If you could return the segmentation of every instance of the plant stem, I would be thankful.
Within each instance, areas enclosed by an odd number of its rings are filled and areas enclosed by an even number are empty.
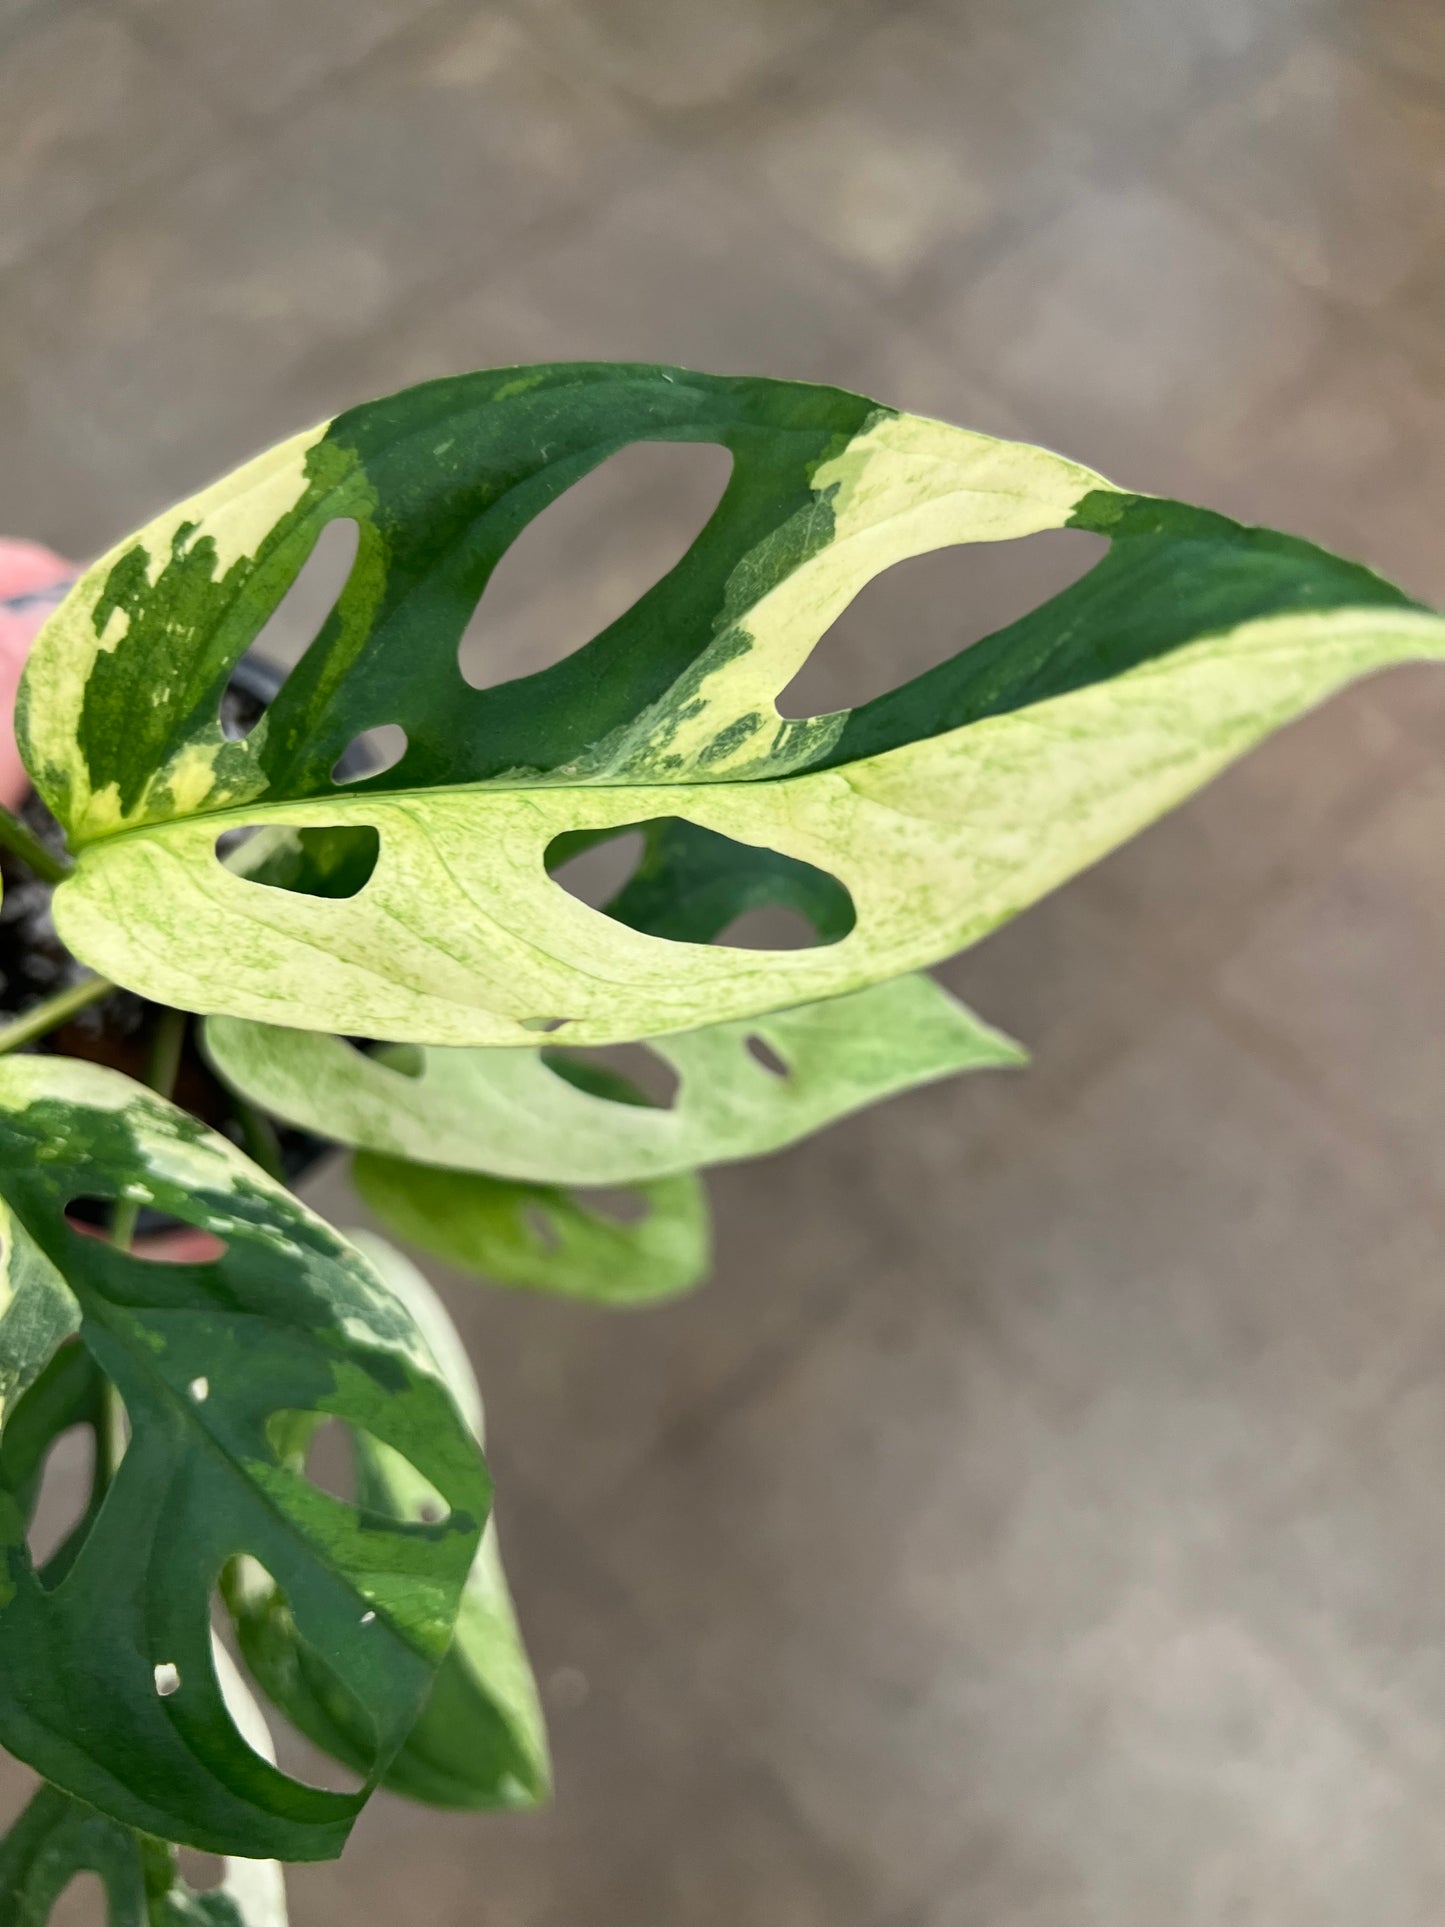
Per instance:
[[[161,1012],[153,1034],[144,1082],[162,1098],[169,1098],[174,1090],[185,1040],[188,1017],[185,1012],[168,1008]],[[112,1218],[112,1241],[119,1249],[130,1249],[141,1207],[134,1200],[118,1200]]]
[[[46,848],[12,812],[0,805],[0,843],[27,864],[39,877],[53,884],[62,883],[74,867],[67,858],[57,855]]]
[[[280,1182],[286,1182],[278,1138],[272,1122],[247,1100],[231,1093],[232,1109],[240,1129],[245,1151],[268,1175]]]
[[[167,1007],[160,1013],[153,1036],[145,1078],[147,1085],[161,1097],[169,1099],[173,1094],[178,1076],[189,1020],[188,1013]]]
[[[88,976],[66,990],[40,1002],[8,1024],[0,1027],[0,1054],[7,1053],[35,1040],[62,1025],[84,1008],[110,994],[116,987],[110,981],[98,976]]]

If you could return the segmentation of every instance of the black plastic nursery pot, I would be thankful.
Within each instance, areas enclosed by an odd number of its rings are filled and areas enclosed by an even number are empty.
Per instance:
[[[17,1016],[90,974],[60,943],[51,914],[52,887],[7,850],[0,849],[0,1021]],[[99,1063],[143,1081],[150,1060],[152,1035],[163,1008],[125,990],[118,990],[37,1041],[34,1049]],[[188,1029],[173,1098],[179,1105],[236,1142],[245,1143],[246,1134],[236,1102],[217,1079],[199,1051],[195,1023]],[[240,737],[250,731],[278,691],[286,673],[264,658],[249,654],[237,665],[223,701],[221,719],[226,733]],[[331,1149],[322,1139],[282,1126],[274,1131],[281,1167],[288,1184],[296,1184]],[[57,824],[40,798],[32,791],[16,814],[42,843],[58,852],[62,842]],[[166,1229],[171,1221],[143,1208],[136,1228],[139,1237]],[[85,1222],[103,1223],[106,1207],[81,1200],[72,1214]],[[348,752],[349,775],[363,774],[368,758]]]

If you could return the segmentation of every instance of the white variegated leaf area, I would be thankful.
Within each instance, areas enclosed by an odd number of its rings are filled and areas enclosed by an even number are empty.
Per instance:
[[[628,365],[564,364],[444,380],[356,410],[270,453],[119,546],[87,573],[37,645],[21,705],[21,743],[38,786],[81,851],[77,871],[55,896],[64,939],[96,969],[158,1000],[283,1026],[454,1046],[531,1044],[557,1025],[577,1045],[695,1030],[862,989],[967,946],[1133,834],[1282,724],[1365,672],[1445,650],[1445,625],[1369,572],[1295,540],[1124,491],[1060,456],[894,412],[841,391]],[[523,525],[615,450],[637,440],[717,441],[733,454],[733,475],[719,508],[680,564],[601,635],[555,668],[490,689],[463,681],[456,648],[497,561]],[[776,699],[842,608],[881,568],[944,544],[1011,539],[1065,525],[1109,535],[1110,553],[1075,587],[918,680],[851,712],[787,721]],[[852,928],[811,951],[753,951],[636,928],[576,901],[548,873],[556,840],[665,818],[836,878],[853,900]],[[359,523],[357,560],[332,616],[252,736],[229,743],[217,722],[221,689],[329,522],[344,515]],[[354,895],[295,895],[223,861],[217,839],[255,826],[277,832],[374,834],[380,854]],[[330,771],[348,742],[380,724],[401,724],[407,751],[382,776],[337,787]]]

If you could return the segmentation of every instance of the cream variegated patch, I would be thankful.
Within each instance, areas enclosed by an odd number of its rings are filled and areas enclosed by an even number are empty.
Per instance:
[[[347,822],[377,829],[381,855],[368,886],[346,901],[289,895],[231,874],[213,856],[221,816],[124,835],[84,852],[76,875],[56,892],[56,917],[65,940],[99,971],[184,1007],[297,1026],[450,1045],[536,1045],[537,1028],[563,1019],[567,1042],[590,1044],[681,1031],[832,996],[926,965],[980,938],[1181,800],[1273,729],[1356,676],[1394,661],[1445,656],[1445,621],[1420,611],[1371,609],[1272,618],[1185,648],[1121,676],[833,771],[747,784],[516,790],[477,788],[249,808],[245,820],[294,828]],[[858,918],[851,934],[823,949],[761,952],[663,941],[619,925],[566,894],[545,874],[545,850],[564,831],[607,829],[667,814],[835,873],[851,891]]]
[[[253,556],[271,530],[299,505],[311,484],[307,459],[326,434],[324,423],[264,452],[244,467],[162,514],[93,563],[43,628],[29,661],[16,723],[27,765],[47,790],[68,798],[68,825],[77,843],[114,833],[128,820],[115,782],[97,784],[75,734],[96,660],[112,654],[132,635],[132,616],[112,601],[97,632],[96,617],[121,566],[138,555],[153,589],[173,560],[178,539],[188,554],[207,542],[213,551],[209,579],[219,583],[238,562]],[[199,787],[200,762],[207,752],[199,748],[183,755],[178,771],[157,772],[174,790],[178,781],[185,796],[201,803],[209,792]]]
[[[675,693],[651,712],[639,732],[643,751],[615,773],[651,781],[659,760],[653,737],[660,739],[668,781],[735,779],[756,769],[778,776],[815,760],[833,748],[846,721],[846,713],[803,721],[783,719],[775,701],[830,627],[872,579],[897,562],[946,546],[1013,539],[1065,526],[1085,496],[1114,486],[1083,466],[1028,444],[1003,441],[922,417],[880,411],[877,419],[813,474],[813,489],[832,526],[828,541],[721,635],[713,653],[717,663],[689,681],[685,705]]]

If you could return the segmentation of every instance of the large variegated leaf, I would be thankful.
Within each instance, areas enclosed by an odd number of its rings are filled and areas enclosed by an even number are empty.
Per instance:
[[[63,935],[97,969],[164,1001],[294,1026],[449,1044],[521,1044],[562,1021],[580,1044],[677,1031],[841,994],[927,963],[974,940],[1162,813],[1279,724],[1371,668],[1443,652],[1445,626],[1372,575],[1302,543],[1120,490],[1056,455],[904,415],[840,391],[642,366],[577,364],[456,377],[355,410],[272,451],[125,541],[89,571],[39,639],[22,694],[19,729],[28,768],[82,855],[55,900]],[[498,559],[521,528],[565,488],[624,445],[638,440],[717,441],[735,458],[724,500],[682,562],[603,633],[560,665],[495,689],[472,689],[457,666],[458,641]],[[849,713],[788,721],[775,700],[833,619],[869,577],[903,557],[946,544],[1014,537],[1067,525],[1108,534],[1112,550],[1079,585],[934,671]],[[857,921],[837,942],[795,954],[686,943],[626,929],[571,898],[546,872],[556,839],[668,817],[818,868],[850,892]],[[228,673],[295,577],[323,527],[340,516],[360,525],[359,556],[335,610],[261,725],[242,743],[223,739],[217,709]],[[223,867],[216,839],[246,826],[351,829],[380,840],[375,872],[354,897],[301,898]],[[400,723],[409,746],[393,769],[361,786],[333,784],[332,766],[361,730]]]
[[[370,1781],[404,1741],[445,1654],[489,1505],[489,1486],[478,1449],[410,1316],[355,1250],[231,1147],[185,1114],[114,1073],[66,1059],[11,1057],[0,1062],[0,1197],[4,1204],[5,1331],[25,1335],[8,1362],[12,1395],[0,1437],[0,1742],[55,1784],[133,1829],[225,1853],[298,1860],[336,1854],[364,1797],[320,1791],[285,1777],[248,1742],[229,1711],[210,1644],[211,1595],[228,1560],[248,1554],[276,1577],[299,1629],[370,1738]],[[444,1515],[426,1524],[385,1517],[330,1496],[282,1461],[278,1429],[315,1414],[335,1415],[401,1453],[444,1498]],[[102,1378],[116,1389],[132,1429],[122,1458],[84,1527],[37,1573],[25,1539],[42,1447],[60,1424],[104,1425],[94,1390]],[[140,1258],[71,1228],[65,1207],[78,1196],[143,1202],[216,1234],[225,1249],[210,1263],[171,1265]],[[63,1330],[80,1338],[45,1357]]]
[[[292,1123],[389,1157],[539,1183],[601,1186],[628,1184],[771,1152],[879,1099],[952,1074],[1023,1062],[1023,1052],[925,977],[909,975],[821,1004],[656,1040],[651,1047],[677,1073],[678,1089],[669,1108],[616,1101],[619,1094],[577,1080],[565,1052],[424,1049],[404,1066],[388,1054],[368,1055],[341,1038],[217,1018],[206,1024],[207,1050],[223,1077],[245,1096]],[[774,1067],[753,1052],[755,1038],[774,1056]]]
[[[437,1675],[425,1709],[384,1775],[387,1787],[433,1805],[461,1808],[514,1807],[537,1804],[550,1790],[550,1765],[540,1704],[502,1569],[495,1522],[491,1519],[464,1590],[453,1643]],[[315,1742],[351,1765],[360,1763],[364,1737],[332,1697],[312,1655],[297,1643],[294,1621],[275,1585],[253,1562],[240,1562],[227,1580],[226,1593],[247,1658],[278,1702]],[[358,1231],[353,1239],[417,1320],[467,1421],[481,1442],[483,1430],[482,1401],[470,1363],[440,1299],[413,1265],[378,1238]],[[360,1498],[391,1515],[424,1520],[433,1496],[408,1464],[389,1448],[363,1436],[355,1440]]]

